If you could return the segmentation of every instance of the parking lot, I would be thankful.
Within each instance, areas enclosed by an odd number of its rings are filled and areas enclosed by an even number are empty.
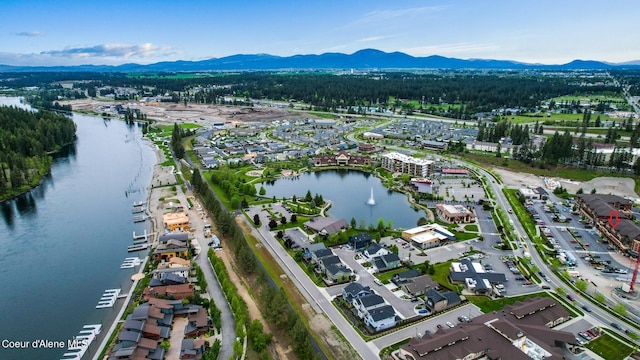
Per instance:
[[[444,175],[439,177],[435,177],[439,184],[440,185],[439,190],[437,195],[442,196],[444,201],[475,201],[484,198],[485,194],[484,190],[480,184],[475,180],[468,176],[458,176]]]

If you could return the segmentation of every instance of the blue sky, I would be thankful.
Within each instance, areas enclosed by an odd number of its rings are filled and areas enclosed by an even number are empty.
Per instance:
[[[352,53],[363,48],[373,48],[389,52],[400,51],[415,56],[439,55],[466,59],[473,58],[512,60],[535,63],[555,64],[580,59],[620,62],[640,60],[640,32],[637,27],[640,4],[638,0],[618,0],[611,2],[588,0],[485,1],[377,0],[270,1],[264,0],[207,1],[69,0],[1,0],[0,5],[0,64],[19,65],[56,65],[146,63],[179,60],[197,60],[239,54],[265,53],[284,56],[330,52]]]

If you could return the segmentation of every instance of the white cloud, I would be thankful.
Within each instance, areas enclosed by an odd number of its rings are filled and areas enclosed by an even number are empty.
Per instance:
[[[357,22],[374,22],[413,15],[421,14],[434,13],[442,11],[448,8],[448,6],[432,6],[430,7],[420,7],[401,9],[395,9],[375,10],[367,13],[362,16]]]
[[[19,32],[14,35],[20,36],[31,37],[33,37],[41,36],[45,35],[43,32],[37,31],[27,31],[23,32]]]
[[[149,58],[153,57],[174,55],[176,53],[172,51],[170,46],[160,46],[148,43],[138,45],[120,44],[103,44],[86,47],[68,47],[61,50],[52,50],[40,52],[39,55],[47,55],[55,57],[59,57],[75,59],[90,58],[116,58],[120,59],[141,58]]]
[[[373,42],[389,38],[393,37],[391,36],[370,36],[372,37],[368,37],[356,40],[356,42],[360,43],[363,42]]]

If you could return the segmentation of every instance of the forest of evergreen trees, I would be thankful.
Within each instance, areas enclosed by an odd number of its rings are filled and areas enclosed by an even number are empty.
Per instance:
[[[75,137],[76,127],[72,120],[64,116],[47,111],[32,112],[14,107],[0,107],[0,200],[12,196],[38,184],[42,176],[50,171],[52,160],[50,154],[58,150],[63,146],[72,142]]]

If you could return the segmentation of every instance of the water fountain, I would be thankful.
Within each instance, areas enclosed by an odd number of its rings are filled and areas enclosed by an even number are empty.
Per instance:
[[[367,202],[367,205],[373,206],[377,204],[376,203],[373,194],[373,187],[371,187],[371,192],[370,197]]]

